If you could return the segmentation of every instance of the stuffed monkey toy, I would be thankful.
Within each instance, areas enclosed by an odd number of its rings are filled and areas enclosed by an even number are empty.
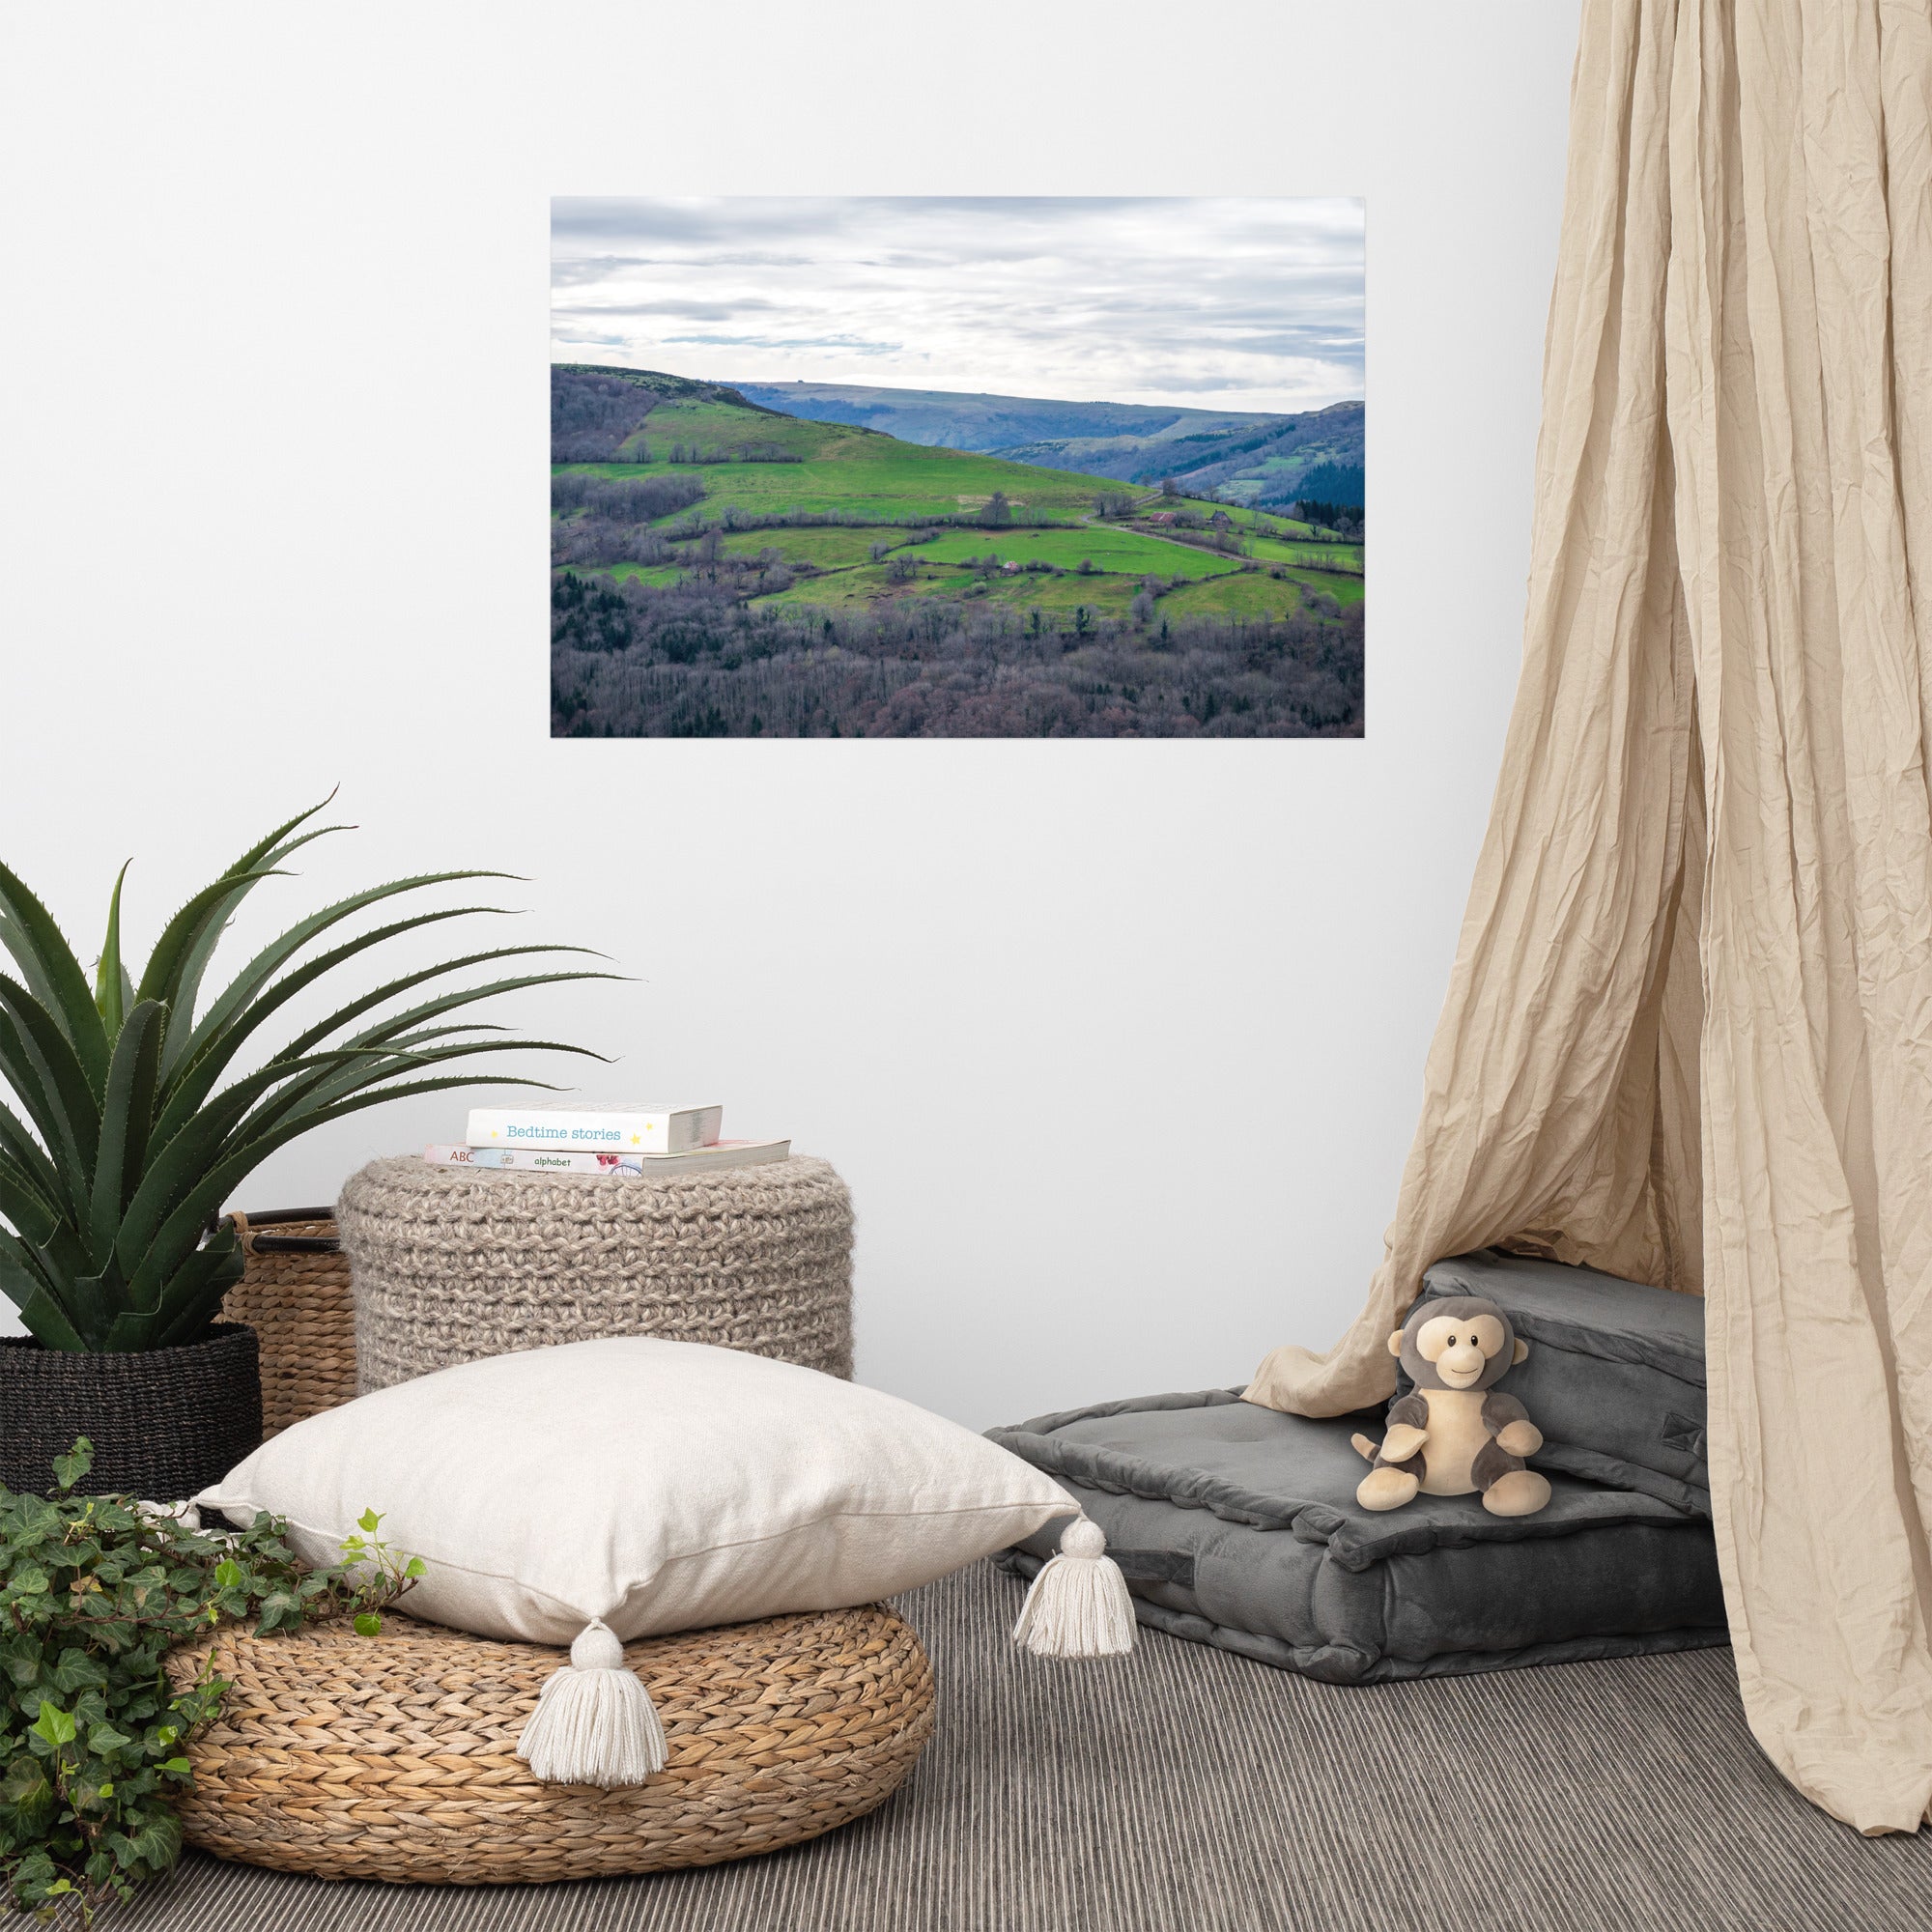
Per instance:
[[[1397,1509],[1421,1492],[1446,1496],[1481,1492],[1485,1509],[1499,1516],[1525,1516],[1542,1510],[1551,1495],[1548,1480],[1523,1463],[1545,1439],[1519,1400],[1492,1386],[1529,1352],[1500,1307],[1485,1297],[1456,1296],[1420,1301],[1387,1345],[1415,1387],[1387,1409],[1388,1430],[1380,1446],[1357,1433],[1352,1445],[1375,1464],[1356,1490],[1360,1506],[1375,1511]]]

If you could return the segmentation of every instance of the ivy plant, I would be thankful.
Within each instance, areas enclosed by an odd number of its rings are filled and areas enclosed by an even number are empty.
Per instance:
[[[195,1527],[128,1497],[73,1494],[93,1460],[84,1437],[52,1466],[56,1485],[46,1497],[0,1490],[0,1900],[42,1918],[89,1925],[99,1908],[174,1867],[183,1841],[174,1800],[193,1776],[185,1746],[217,1713],[228,1683],[207,1668],[185,1689],[172,1684],[164,1663],[170,1649],[227,1623],[251,1622],[257,1634],[294,1631],[325,1618],[349,1615],[365,1635],[380,1629],[380,1612],[422,1575],[422,1563],[392,1551],[381,1535],[381,1517],[367,1512],[336,1568],[308,1568],[290,1550],[281,1520],[261,1516],[247,1530],[218,1533]]]

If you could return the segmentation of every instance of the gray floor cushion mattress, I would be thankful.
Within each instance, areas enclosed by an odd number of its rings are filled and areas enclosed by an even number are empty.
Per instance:
[[[1100,1526],[1129,1581],[1143,1624],[1334,1683],[1358,1684],[1701,1647],[1729,1640],[1709,1522],[1654,1493],[1603,1488],[1547,1464],[1553,1497],[1535,1517],[1492,1517],[1476,1496],[1420,1496],[1398,1511],[1365,1512],[1353,1495],[1368,1466],[1349,1439],[1359,1429],[1379,1439],[1383,1412],[1312,1421],[1248,1404],[1227,1389],[1109,1403],[991,1432],[993,1438],[1061,1481]],[[1005,1556],[1006,1566],[1031,1577],[1054,1550],[1059,1522]],[[1527,1393],[1540,1427],[1551,1425]]]
[[[1705,1446],[1706,1402],[1703,1301],[1696,1296],[1651,1288],[1591,1269],[1485,1250],[1437,1263],[1426,1273],[1423,1295],[1482,1295],[1499,1304],[1531,1352],[1501,1385],[1522,1402],[1546,1439],[1532,1464],[1552,1477],[1556,1471],[1643,1492],[1708,1519],[1711,1506]]]

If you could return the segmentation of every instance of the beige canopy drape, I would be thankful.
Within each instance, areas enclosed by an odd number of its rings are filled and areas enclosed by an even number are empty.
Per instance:
[[[1932,0],[1585,0],[1559,272],[1549,326],[1525,660],[1497,788],[1384,1261],[1361,1320],[1328,1357],[1287,1347],[1262,1365],[1249,1399],[1307,1414],[1338,1413],[1392,1392],[1385,1339],[1435,1259],[1501,1240],[1706,1296],[1715,1523],[1740,1678],[1753,1731],[1782,1773],[1819,1804],[1866,1833],[1918,1827],[1932,1783]]]

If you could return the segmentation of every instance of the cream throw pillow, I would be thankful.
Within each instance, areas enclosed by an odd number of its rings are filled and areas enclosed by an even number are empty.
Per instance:
[[[390,1548],[423,1558],[428,1572],[400,1606],[415,1616],[488,1637],[568,1645],[595,1622],[620,1639],[871,1601],[923,1584],[1022,1539],[1078,1507],[1048,1476],[980,1435],[897,1398],[806,1369],[722,1348],[645,1338],[612,1338],[473,1361],[380,1391],[289,1428],[194,1499],[245,1523],[260,1510],[287,1518],[291,1543],[307,1561],[330,1563],[365,1509],[380,1510]]]

